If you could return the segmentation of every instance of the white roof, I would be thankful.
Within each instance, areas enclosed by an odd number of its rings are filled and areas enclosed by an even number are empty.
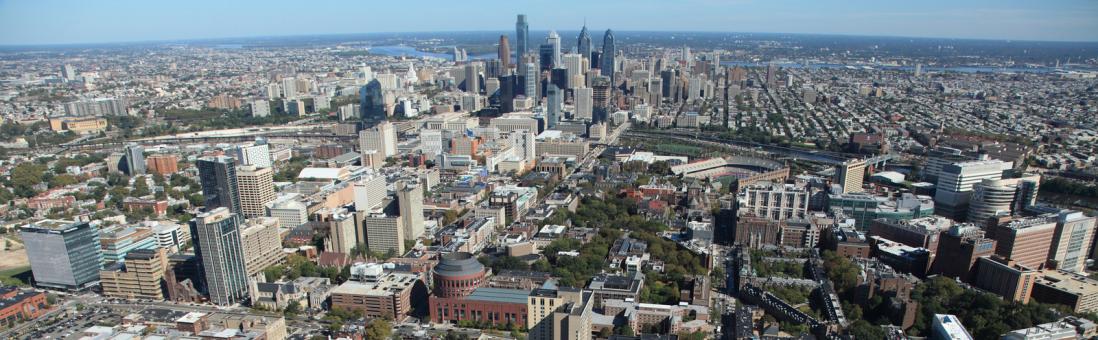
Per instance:
[[[306,167],[301,170],[297,177],[299,179],[311,178],[322,179],[339,179],[344,169],[342,168],[322,168]]]

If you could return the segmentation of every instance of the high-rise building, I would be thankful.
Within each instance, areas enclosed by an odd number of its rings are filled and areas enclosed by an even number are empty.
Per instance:
[[[593,117],[593,89],[585,87],[574,88],[574,99],[575,103],[574,114],[574,118],[580,120],[585,120],[590,121]]]
[[[974,186],[986,179],[996,180],[1001,179],[1004,171],[1012,168],[1010,163],[997,160],[989,160],[985,158],[981,160],[961,162],[943,166],[938,178],[934,200],[936,205],[936,214],[960,221],[966,221],[971,196]]]
[[[235,213],[242,213],[236,171],[236,164],[234,159],[226,156],[202,157],[195,162],[199,172],[199,181],[202,187],[205,208],[207,212],[219,207],[224,207]]]
[[[397,155],[397,141],[396,132],[392,124],[386,121],[378,124],[371,128],[365,129],[359,132],[359,151],[364,152],[368,150],[375,150],[381,153],[383,158],[387,158]]]
[[[367,248],[371,251],[381,253],[392,252],[399,255],[405,253],[404,241],[405,239],[404,234],[403,217],[384,213],[370,213],[361,220],[365,227]]]
[[[548,87],[546,119],[546,128],[552,130],[556,128],[560,119],[563,102],[563,90],[556,85],[551,83]]]
[[[1057,217],[1057,225],[1049,255],[1049,259],[1056,269],[1076,273],[1085,273],[1086,262],[1091,250],[1096,228],[1096,217],[1089,217],[1078,211],[1064,210]]]
[[[1053,249],[1053,241],[1056,235],[1058,218],[1057,214],[1047,214],[1039,216],[1019,218],[1000,223],[989,225],[987,229],[988,237],[997,240],[996,254],[1003,258],[1014,261],[1023,266],[1037,270],[1043,269],[1048,261],[1051,254],[1056,254],[1050,249]]]
[[[104,296],[116,298],[135,299],[148,299],[158,301],[164,300],[164,294],[163,279],[165,271],[169,269],[168,257],[166,247],[157,249],[141,249],[130,252],[125,256],[125,261],[112,264],[100,272],[102,292]]]
[[[70,64],[64,64],[61,69],[61,75],[64,81],[71,81],[76,80],[77,76],[75,68]]]
[[[419,184],[409,181],[398,181],[396,184],[396,195],[404,230],[404,238],[407,240],[415,240],[424,234],[423,195],[423,189]]]
[[[851,193],[862,192],[866,167],[866,161],[861,159],[855,159],[851,160],[847,160],[837,167],[836,172],[836,183],[842,187],[844,193]]]
[[[174,155],[162,154],[158,154],[152,155],[146,158],[146,165],[147,171],[154,174],[158,174],[166,176],[178,172],[178,157]]]
[[[351,254],[352,250],[357,246],[358,242],[357,232],[356,232],[353,214],[347,213],[346,209],[338,209],[325,216],[325,222],[328,226],[329,236],[325,241],[325,251],[347,254]]]
[[[142,146],[134,144],[126,146],[124,150],[126,168],[124,172],[129,176],[146,175],[146,163]]]
[[[561,43],[559,34],[554,30],[549,33],[546,43],[552,47],[551,62],[551,68],[557,68],[562,66],[561,61]]]
[[[524,95],[529,98],[533,99],[535,103],[540,100],[540,95],[537,90],[537,85],[539,78],[537,65],[533,63],[526,63],[524,77]]]
[[[273,171],[271,167],[262,168],[252,165],[244,165],[237,168],[236,172],[240,206],[242,215],[246,218],[260,217],[265,216],[266,204],[276,199],[273,181]]]
[[[610,100],[611,82],[609,78],[605,76],[598,76],[591,81],[592,95],[592,105],[593,109],[592,114],[592,122],[597,123],[605,122],[609,113],[611,106]]]
[[[509,40],[507,35],[501,35],[499,39],[499,46],[497,51],[499,60],[502,68],[505,69],[509,68],[512,63],[511,60],[511,52],[510,47]]]
[[[587,29],[585,23],[579,34],[577,44],[577,50],[580,55],[584,58],[590,59],[592,50],[592,41]]]
[[[239,303],[248,298],[248,290],[246,264],[244,249],[240,227],[243,222],[242,218],[224,207],[220,207],[200,214],[190,221],[190,225],[195,247],[195,255],[198,259],[204,278],[206,291],[212,303],[222,306],[227,306]]]
[[[70,290],[80,290],[98,283],[100,279],[99,272],[102,267],[102,257],[98,230],[87,222],[78,222],[58,220],[43,220],[20,227],[20,233],[36,286]]]
[[[260,274],[264,269],[283,261],[285,255],[282,251],[281,240],[279,230],[279,222],[276,218],[268,217],[259,217],[246,220],[240,232],[246,273],[250,277]]]
[[[807,186],[791,184],[784,184],[768,182],[761,182],[740,188],[742,192],[739,199],[739,211],[757,216],[779,221],[796,218],[806,218],[808,210],[810,191]]]
[[[601,63],[600,68],[601,74],[609,78],[613,85],[615,82],[615,77],[616,73],[615,66],[616,51],[617,51],[614,34],[609,28],[605,33],[603,43],[603,47],[601,57]]]
[[[297,87],[297,79],[292,77],[282,78],[282,86],[281,84],[283,98],[288,99],[296,98],[298,94]]]
[[[475,94],[480,93],[481,89],[480,80],[483,69],[483,64],[479,62],[472,62],[464,65],[465,75],[465,88],[466,92]]]
[[[985,233],[982,228],[972,224],[955,224],[946,232],[941,233],[938,243],[936,258],[931,268],[931,273],[940,274],[947,277],[961,280],[965,282],[972,282],[976,274],[975,267],[979,258],[994,255],[996,244],[995,240],[985,237]]]
[[[516,29],[516,64],[523,65],[522,59],[529,51],[528,40],[529,42],[529,27],[524,14],[520,14],[517,16]]]
[[[591,323],[594,300],[592,292],[570,287],[558,287],[556,280],[549,280],[539,288],[532,291],[527,298],[527,317],[528,339],[535,340],[548,340],[552,339],[567,340],[592,340]]]
[[[994,216],[1013,215],[1036,203],[1037,193],[1039,187],[1040,175],[1030,175],[1022,178],[1000,179],[986,179],[974,185],[967,216],[969,221],[982,225],[987,223],[989,219]]]
[[[270,168],[272,164],[269,147],[266,142],[262,142],[251,143],[237,146],[234,152],[239,165],[253,165],[262,168]]]

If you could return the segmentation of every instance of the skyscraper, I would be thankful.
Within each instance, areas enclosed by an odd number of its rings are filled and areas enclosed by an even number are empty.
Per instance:
[[[580,120],[585,120],[589,121],[592,120],[593,108],[593,89],[584,87],[576,88],[574,90],[575,101],[574,118]]]
[[[247,275],[240,226],[244,219],[224,207],[220,207],[200,214],[190,221],[190,225],[195,247],[195,254],[198,259],[205,279],[206,290],[212,303],[222,306],[232,305],[247,299],[248,294]]]
[[[549,33],[546,43],[552,47],[551,62],[551,68],[556,68],[561,67],[561,43],[559,34],[554,30]]]
[[[276,197],[273,182],[273,172],[271,167],[261,168],[251,165],[244,165],[237,168],[237,179],[242,215],[246,218],[260,217],[265,215],[265,207],[267,203],[273,201]]]
[[[205,200],[205,210],[210,211],[219,207],[227,208],[232,213],[242,213],[236,173],[236,164],[234,159],[226,156],[216,156],[199,158],[196,163],[199,173],[199,178]]]
[[[235,150],[235,155],[239,164],[242,165],[253,165],[257,167],[263,167],[268,168],[272,166],[270,155],[269,146],[264,142],[257,142],[238,146]]]
[[[74,67],[70,64],[64,64],[61,69],[62,78],[66,81],[70,81],[75,80],[77,76]]]
[[[517,15],[516,30],[516,61],[519,65],[523,65],[522,58],[529,51],[528,46],[529,31],[528,24],[526,20],[526,15],[522,14]]]
[[[480,83],[480,78],[483,68],[483,64],[478,62],[471,62],[473,63],[466,64],[464,68],[465,72],[465,88],[466,92],[475,94],[480,93],[481,88]]]
[[[102,256],[98,229],[87,222],[79,222],[56,220],[43,220],[21,227],[20,233],[31,268],[36,286],[73,290],[83,289],[98,282],[100,278],[99,273],[102,266]]]
[[[546,125],[547,129],[555,129],[559,120],[563,103],[563,91],[555,83],[550,83],[548,86],[546,118]]]
[[[615,84],[615,70],[616,48],[615,39],[612,30],[608,29],[605,33],[604,37],[603,46],[601,57],[601,66],[600,68],[601,74],[610,78],[611,84]]]
[[[537,90],[538,74],[537,66],[533,63],[526,63],[525,71],[524,76],[524,83],[525,81],[524,92],[525,96],[533,99],[535,103],[540,100],[540,96]]]
[[[409,181],[400,181],[396,183],[396,194],[404,231],[403,236],[406,240],[414,240],[423,235],[424,231],[423,199],[423,189],[417,183]]]
[[[125,164],[126,166],[125,173],[131,176],[142,175],[146,174],[146,164],[144,156],[143,149],[140,145],[132,144],[125,147]]]
[[[592,50],[591,39],[587,29],[586,25],[584,25],[578,37],[577,48],[578,53],[584,58],[590,59]]]
[[[511,52],[508,37],[505,35],[501,35],[499,41],[498,54],[498,58],[501,64],[501,68],[505,70],[510,67],[512,63],[510,58]]]
[[[774,62],[770,62],[767,67],[765,77],[765,83],[764,85],[768,88],[775,86],[777,81],[777,70],[778,70],[777,66]]]

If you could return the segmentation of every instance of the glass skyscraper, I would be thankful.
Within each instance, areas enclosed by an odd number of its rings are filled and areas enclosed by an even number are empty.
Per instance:
[[[219,207],[224,207],[235,213],[241,213],[241,205],[238,190],[235,162],[233,158],[225,156],[201,157],[196,163],[199,173],[199,177],[205,202],[204,201],[206,212]]]
[[[36,285],[42,287],[48,287],[69,290],[79,290],[98,283],[100,278],[99,273],[103,263],[98,229],[85,222],[79,222],[56,220],[43,220],[22,227],[20,231]]]

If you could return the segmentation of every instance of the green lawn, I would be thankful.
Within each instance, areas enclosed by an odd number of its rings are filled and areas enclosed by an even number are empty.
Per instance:
[[[7,285],[25,285],[29,284],[31,275],[31,270],[30,266],[22,266],[24,267],[7,268],[9,269],[0,270],[0,283]]]

